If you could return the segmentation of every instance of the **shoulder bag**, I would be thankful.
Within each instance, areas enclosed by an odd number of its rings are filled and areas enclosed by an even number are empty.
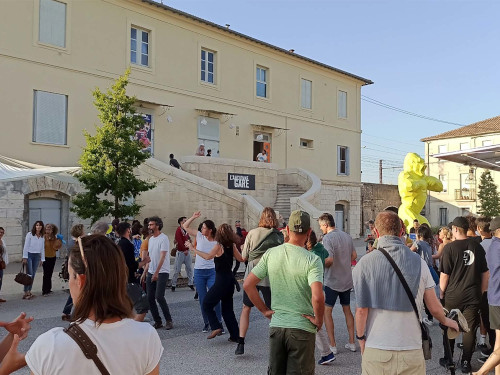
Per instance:
[[[411,303],[415,313],[418,321],[420,325],[422,337],[422,346],[424,358],[426,360],[430,360],[432,352],[432,341],[428,329],[426,325],[420,321],[420,318],[416,304],[410,289],[406,281],[399,268],[394,261],[390,255],[383,248],[378,248],[381,252],[389,261],[400,280],[402,285],[404,288]]]
[[[27,286],[31,285],[33,282],[33,280],[31,276],[24,272],[25,268],[26,265],[23,263],[20,271],[15,277],[15,282]]]
[[[78,345],[81,349],[87,359],[92,359],[96,365],[102,375],[111,375],[108,371],[97,355],[97,347],[91,340],[81,327],[77,324],[73,322],[66,328],[64,328],[64,332],[68,334]]]

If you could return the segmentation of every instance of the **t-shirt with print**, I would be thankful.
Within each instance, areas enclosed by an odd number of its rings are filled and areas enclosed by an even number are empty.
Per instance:
[[[209,241],[201,232],[197,232],[196,241],[196,249],[202,252],[206,253],[210,253],[214,246],[217,245],[217,241]],[[215,268],[214,259],[206,260],[200,256],[196,256],[194,268],[197,269],[210,269]]]
[[[329,267],[325,269],[325,275],[324,284],[331,289],[339,292],[343,292],[352,289],[353,285],[351,265],[351,258],[352,254],[355,250],[351,236],[344,232],[336,229],[327,233],[323,238],[323,245],[333,259],[333,264]]]
[[[163,347],[158,334],[154,328],[149,324],[135,321],[131,319],[123,319],[117,322],[96,326],[92,320],[85,320],[80,326],[97,347],[98,356],[110,374],[144,375],[149,373],[155,369],[159,362],[163,351]],[[38,337],[26,354],[26,362],[30,369],[35,375],[60,374],[86,375],[99,373],[94,362],[86,357],[78,345],[68,334],[63,331],[63,327],[56,327]],[[162,374],[168,369],[162,368]]]
[[[442,252],[442,258],[440,267],[440,271],[450,276],[449,280],[445,293],[445,303],[447,307],[455,307],[475,304],[479,304],[481,299],[481,282],[482,274],[488,270],[485,256],[485,252],[481,245],[473,238],[468,238],[463,240],[456,240],[445,245]]]
[[[268,275],[271,289],[271,308],[274,312],[271,319],[270,327],[295,328],[314,333],[317,327],[301,314],[314,315],[311,299],[312,295],[310,285],[315,282],[323,282],[323,269],[320,258],[314,254],[301,247],[286,243],[268,250],[262,257],[257,265],[251,270],[260,280]]]
[[[421,349],[422,345],[421,336],[421,329],[414,311],[396,311],[380,309],[369,309],[366,326],[366,347],[384,350],[408,350]],[[435,285],[426,262],[422,258],[421,263],[421,274],[418,291],[415,300],[421,321],[421,312],[423,309],[423,296],[426,289],[434,289]]]
[[[151,236],[148,243],[148,250],[151,261],[150,260],[148,272],[151,274],[155,273],[159,264],[162,252],[166,252],[166,256],[159,273],[170,273],[170,262],[169,255],[170,248],[168,236],[161,232],[157,237]]]

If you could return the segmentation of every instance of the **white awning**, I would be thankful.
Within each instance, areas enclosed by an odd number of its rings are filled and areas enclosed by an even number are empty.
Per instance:
[[[469,166],[474,166],[479,168],[488,169],[496,171],[500,171],[500,145],[495,145],[457,151],[430,155],[432,157]]]
[[[73,172],[79,170],[81,167],[51,167],[32,164],[9,158],[0,155],[0,182],[14,181],[23,179],[43,176],[48,175],[52,175],[64,172]]]

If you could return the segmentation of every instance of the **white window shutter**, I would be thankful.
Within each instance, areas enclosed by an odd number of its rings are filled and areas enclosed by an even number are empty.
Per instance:
[[[40,0],[39,29],[39,42],[45,43],[60,47],[66,47],[66,5],[67,4],[52,0]]]
[[[341,174],[341,146],[337,146],[337,174]]]
[[[350,148],[348,147],[346,147],[345,156],[346,160],[345,165],[346,165],[345,170],[346,168],[346,175],[350,175]]]
[[[35,91],[34,125],[33,138],[33,142],[64,145],[66,144],[67,120],[67,96],[40,91]]]

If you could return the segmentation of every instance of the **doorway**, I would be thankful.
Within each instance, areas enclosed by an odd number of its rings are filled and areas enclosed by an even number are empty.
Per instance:
[[[258,132],[254,133],[253,148],[253,161],[257,161],[257,155],[265,150],[267,155],[267,159],[266,162],[271,162],[271,134],[267,133]]]
[[[344,208],[345,208],[343,204],[335,204],[335,218],[334,216],[335,223],[335,227],[341,231],[344,231]]]
[[[29,202],[29,222],[28,231],[32,231],[31,230],[33,226],[36,221],[41,220],[45,224],[49,223],[54,224],[61,230],[61,201],[54,199],[30,199]]]

